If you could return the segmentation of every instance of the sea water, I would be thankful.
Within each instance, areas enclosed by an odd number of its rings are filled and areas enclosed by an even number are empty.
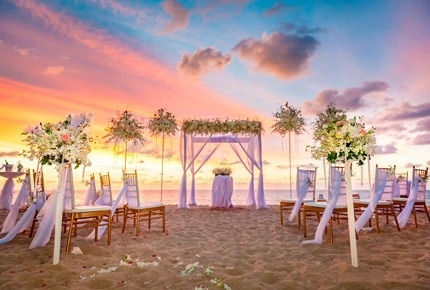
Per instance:
[[[157,190],[141,190],[141,196],[144,201],[161,201],[167,205],[177,205],[179,200],[179,190],[162,190]],[[290,198],[290,194],[289,190],[273,190],[267,189],[264,191],[266,203],[269,205],[279,205],[280,200]],[[197,205],[210,205],[211,199],[211,190],[196,190],[195,195],[195,200]],[[233,190],[232,201],[233,205],[247,205],[248,194],[248,190]],[[361,199],[369,198],[370,195],[369,190],[354,190],[353,192],[359,194]],[[78,190],[76,193],[76,197],[78,204],[84,200],[86,192],[85,190]],[[320,196],[324,197],[326,191],[322,190],[316,190],[316,199]],[[119,190],[112,190],[113,199],[119,194]],[[427,203],[430,204],[430,189],[426,196]],[[187,201],[189,202],[190,198],[189,196],[190,192],[187,192]],[[255,199],[256,198],[256,191],[255,194]]]

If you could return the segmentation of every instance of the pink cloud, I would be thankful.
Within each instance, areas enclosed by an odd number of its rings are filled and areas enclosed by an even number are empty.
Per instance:
[[[376,154],[393,154],[398,152],[397,147],[393,144],[390,144],[386,145],[378,145],[376,149]]]
[[[303,112],[309,114],[317,113],[322,111],[322,108],[325,108],[328,104],[332,103],[336,106],[343,109],[348,110],[354,111],[362,108],[367,106],[365,99],[370,93],[385,92],[389,87],[389,83],[382,81],[373,81],[369,82],[364,82],[361,86],[357,87],[348,88],[341,92],[331,89],[325,90],[319,93],[313,100],[305,102],[303,106]]]
[[[57,75],[61,74],[65,72],[65,68],[61,66],[48,66],[44,72],[45,75]]]
[[[230,63],[232,58],[230,54],[221,55],[223,54],[215,48],[211,47],[206,49],[199,49],[192,54],[185,54],[182,58],[178,65],[178,70],[186,74],[193,75],[198,75],[209,72],[212,69],[220,69]]]
[[[123,3],[114,1],[112,0],[92,0],[92,2],[96,3],[100,3],[101,6],[104,7],[110,8],[113,12],[119,13],[125,16],[133,17],[137,17],[138,20],[141,20],[147,17],[147,15],[145,11],[123,5]]]
[[[162,5],[165,11],[172,16],[172,20],[168,23],[164,29],[164,31],[168,33],[183,29],[187,27],[190,15],[190,12],[182,7],[181,6],[176,0],[166,0]]]
[[[234,47],[234,51],[238,53],[240,57],[251,62],[255,65],[255,69],[259,71],[269,72],[279,78],[283,79],[290,80],[302,74],[306,69],[310,59],[316,50],[318,42],[314,37],[307,35],[301,36],[290,34],[285,34],[281,32],[275,32],[269,35],[265,35],[260,39],[248,38],[241,41]]]

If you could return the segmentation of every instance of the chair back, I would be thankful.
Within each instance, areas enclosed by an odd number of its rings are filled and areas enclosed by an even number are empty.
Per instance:
[[[346,196],[346,192],[345,171],[345,166],[334,165],[330,167],[331,172],[330,173],[329,186],[328,203],[333,197],[333,195],[337,189],[336,184],[337,176],[333,174],[333,170],[338,172],[342,175],[341,176],[340,186],[338,190],[338,197],[337,204],[346,204],[347,199]]]
[[[313,169],[301,169],[297,168],[297,176],[296,189],[297,195],[299,195],[303,189],[307,187],[307,191],[304,197],[304,199],[309,200],[311,200],[310,199],[315,201],[316,187],[316,174],[317,168]]]
[[[132,207],[136,207],[140,206],[140,200],[138,183],[137,170],[136,170],[132,173],[125,173],[123,170],[123,175],[124,181],[126,188],[125,198],[128,205]]]
[[[44,177],[42,169],[38,169],[40,170],[33,170],[33,181],[34,187],[36,194],[40,193],[41,192],[45,192],[44,181]]]
[[[327,203],[329,203],[334,199],[336,199],[336,204],[346,204],[346,189],[345,176],[344,167],[342,166],[331,166],[330,169],[329,187],[328,198]]]
[[[107,205],[111,206],[113,201],[112,196],[112,194],[110,176],[109,172],[106,174],[99,174],[100,180],[101,190],[101,194],[98,198],[95,204],[100,205]]]
[[[397,190],[395,190],[395,195],[397,195],[393,197],[408,197],[410,193],[410,189],[411,183],[408,178],[408,173],[407,171],[403,173],[396,173],[396,181],[395,188],[397,188]]]
[[[413,166],[412,181],[413,187],[416,182],[418,182],[418,191],[417,200],[425,200],[426,194],[426,189],[428,174],[428,167],[425,169],[418,169]]]
[[[65,172],[65,190],[64,194],[63,205],[64,209],[73,210],[76,206],[74,192],[74,188],[73,177],[72,168],[70,164],[69,164],[64,168]],[[61,183],[61,179],[57,182]]]
[[[396,172],[395,174],[396,166],[395,164],[393,167],[379,167],[376,163],[375,180],[375,187],[374,191],[376,192],[377,188],[376,187],[378,179],[378,171],[382,171],[386,173],[387,176],[386,181],[385,187],[383,190],[382,195],[380,200],[392,200],[393,198],[394,189],[396,180]]]

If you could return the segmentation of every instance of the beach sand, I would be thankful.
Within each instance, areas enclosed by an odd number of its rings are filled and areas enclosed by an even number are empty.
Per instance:
[[[130,223],[125,232],[121,233],[122,222],[113,222],[112,243],[108,247],[106,234],[97,242],[85,240],[90,229],[79,229],[77,237],[72,238],[72,247],[79,247],[84,255],[65,253],[66,234],[62,238],[62,251],[59,265],[52,265],[53,237],[45,247],[28,250],[31,240],[24,232],[5,245],[0,245],[0,289],[141,289],[221,289],[227,285],[232,289],[430,289],[430,224],[423,214],[419,214],[419,227],[415,229],[411,216],[410,223],[399,233],[393,224],[381,223],[381,233],[360,231],[357,243],[359,263],[358,268],[352,267],[346,220],[334,226],[334,243],[330,244],[327,234],[322,245],[300,244],[304,239],[302,230],[297,229],[297,221],[280,224],[278,205],[270,205],[268,209],[258,210],[252,207],[240,206],[230,209],[212,209],[207,206],[196,206],[181,211],[175,206],[167,206],[167,232],[163,233],[158,219],[149,231],[144,225],[139,237],[135,237],[135,230]],[[308,220],[308,239],[313,237],[317,224],[316,220]],[[0,225],[4,220],[8,211],[0,210]]]

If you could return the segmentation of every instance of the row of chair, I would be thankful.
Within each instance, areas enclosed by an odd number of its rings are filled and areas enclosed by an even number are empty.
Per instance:
[[[123,179],[124,181],[123,188],[115,201],[112,197],[112,191],[110,177],[109,173],[105,174],[99,174],[100,178],[101,194],[97,197],[92,197],[93,202],[85,202],[81,205],[76,203],[72,170],[69,165],[66,169],[65,188],[64,193],[62,226],[65,234],[68,228],[66,251],[70,252],[71,240],[72,236],[76,236],[79,228],[84,227],[90,227],[94,229],[94,238],[96,242],[99,237],[99,226],[105,227],[102,233],[107,229],[107,244],[111,244],[111,225],[115,215],[117,223],[119,215],[123,217],[122,232],[123,234],[126,228],[127,220],[131,218],[136,229],[135,235],[139,237],[141,222],[148,222],[148,229],[151,229],[152,220],[162,219],[162,230],[164,233],[166,228],[165,205],[161,202],[143,201],[140,195],[138,177],[137,171],[129,173],[123,172]],[[30,171],[26,171],[26,179],[29,183],[27,187],[28,194],[36,198],[42,195],[44,196],[43,205],[54,209],[51,212],[55,211],[56,204],[47,202],[45,196],[45,187],[43,174],[42,170],[32,172],[33,182],[30,181]],[[37,216],[39,209],[34,216],[29,235],[32,238],[37,220]],[[94,174],[91,175],[90,187],[96,194],[95,185]],[[21,206],[19,211],[24,212],[29,208],[30,202],[23,206]]]
[[[388,217],[392,216],[399,232],[400,228],[397,218],[397,215],[405,206],[408,200],[409,191],[407,173],[395,174],[395,166],[383,168],[376,165],[374,190],[373,192],[377,191],[377,181],[383,179],[377,176],[386,174],[386,180],[384,180],[382,195],[375,204],[369,199],[364,200],[355,195],[354,198],[354,209],[355,217],[363,213],[365,209],[372,203],[374,216],[376,221],[376,230],[379,234],[379,215],[385,215],[388,224]],[[297,168],[297,198],[286,199],[280,200],[280,213],[281,225],[284,225],[284,212],[290,211],[289,220],[297,219],[297,225],[299,229],[303,225],[304,236],[307,236],[306,220],[310,215],[315,215],[319,221],[330,201],[333,188],[332,180],[329,177],[328,201],[315,198],[316,173],[317,169],[301,169]],[[418,169],[413,166],[412,175],[412,181],[417,180],[418,192],[418,196],[413,206],[412,213],[414,217],[415,227],[418,227],[416,212],[425,212],[430,223],[430,216],[425,201],[426,187],[426,183],[428,175],[428,168],[424,169]],[[333,242],[333,221],[338,221],[347,214],[346,197],[346,187],[344,177],[338,189],[338,200],[336,204],[333,208],[332,215],[329,221],[328,226],[330,233],[330,242]],[[344,175],[346,169],[342,166],[333,166],[330,168],[337,171]],[[399,196],[393,197],[395,184],[400,191]],[[371,219],[369,219],[369,226],[371,226]]]
[[[123,172],[124,186],[120,194],[115,201],[112,198],[112,192],[109,173],[104,175],[100,174],[100,181],[102,192],[101,196],[95,201],[93,205],[76,205],[74,202],[74,189],[70,190],[72,203],[70,208],[65,208],[63,219],[63,224],[64,228],[69,227],[69,232],[67,241],[66,252],[70,251],[70,246],[72,234],[76,237],[78,226],[82,224],[91,224],[94,229],[95,234],[94,236],[96,242],[98,238],[98,229],[99,225],[107,225],[108,235],[108,246],[111,241],[111,223],[115,214],[118,222],[118,215],[123,215],[122,233],[124,233],[127,223],[127,219],[131,218],[136,229],[135,235],[139,237],[140,229],[140,225],[142,221],[148,222],[148,229],[150,229],[152,221],[158,219],[162,219],[162,231],[165,232],[166,223],[165,214],[165,206],[162,202],[142,201],[140,195],[137,171],[130,173]],[[68,178],[71,184],[65,187],[72,186],[72,176]],[[94,179],[94,175],[90,178]]]

